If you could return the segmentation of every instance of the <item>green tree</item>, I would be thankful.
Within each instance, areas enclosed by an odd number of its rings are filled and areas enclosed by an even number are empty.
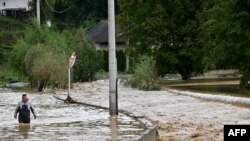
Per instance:
[[[58,84],[60,86],[65,86],[67,83],[67,56],[65,52],[58,53],[57,50],[53,50],[50,46],[47,46],[43,44],[39,44],[31,47],[27,52],[24,59],[26,70],[30,78],[34,78],[32,79],[41,83],[38,88],[40,92],[46,85],[46,83],[51,82]]]
[[[95,79],[95,75],[98,70],[102,69],[103,63],[103,56],[102,52],[97,52],[94,44],[89,38],[86,34],[86,31],[82,28],[80,28],[76,30],[65,30],[63,33],[66,38],[67,38],[67,45],[71,48],[76,52],[77,57],[74,68],[73,69],[74,75],[74,80],[82,82],[91,81]]]
[[[107,5],[108,5],[107,0],[45,0],[41,1],[41,13],[42,21],[51,20],[53,25],[58,29],[61,31],[65,29],[76,29],[83,26],[86,27],[91,28],[97,22],[98,22],[103,19],[107,19],[108,18],[108,14]],[[36,7],[36,1],[33,1],[32,6],[34,10],[33,14],[35,15]],[[119,6],[117,2],[117,0],[115,0],[116,8],[116,13],[119,13]]]
[[[239,70],[242,75],[240,82],[240,86],[245,87],[249,86],[248,82],[250,79],[250,32],[250,0],[221,0],[214,4],[212,8],[208,10],[210,16],[207,24],[209,28],[210,34],[210,38],[214,43],[214,55],[217,64],[226,66],[230,66]]]
[[[45,40],[46,36],[45,32],[42,32],[42,29],[38,27],[36,22],[32,21],[34,22],[29,26],[27,26],[25,30],[26,34],[18,39],[16,43],[13,45],[13,49],[10,54],[9,58],[9,62],[13,69],[21,75],[27,75],[25,68],[25,65],[24,58],[29,48],[33,45],[35,45],[39,43],[44,43],[44,38]]]
[[[203,1],[199,0],[172,0],[158,1],[150,0],[146,1],[130,0],[119,0],[121,12],[121,14],[118,18],[122,26],[125,35],[129,40],[130,46],[130,50],[136,52],[135,54],[153,54],[156,60],[156,65],[159,75],[164,75],[170,72],[179,72],[184,80],[190,79],[192,74],[202,73],[206,65],[205,58],[205,48],[201,41],[202,36],[201,35],[203,29],[200,26],[200,14],[203,10]]]
[[[4,16],[0,16],[0,65],[6,63],[8,59],[8,55],[12,49],[14,44],[19,36],[23,35],[24,30],[22,29],[24,28],[26,24],[25,20],[13,19]]]
[[[10,64],[13,68],[15,70],[20,74],[30,77],[31,87],[34,82],[39,82],[38,88],[40,92],[45,86],[46,82],[52,82],[57,83],[64,86],[67,75],[64,74],[67,72],[67,61],[68,57],[67,54],[69,54],[70,48],[68,48],[66,40],[63,36],[56,32],[50,29],[42,27],[38,27],[37,23],[34,22],[31,26],[27,27],[25,35],[16,42],[10,56]]]
[[[133,79],[131,81],[131,85],[132,87],[136,87],[142,90],[158,90],[161,88],[157,85],[156,84],[156,80],[157,80],[154,72],[155,64],[155,62],[152,56],[141,56],[139,60],[135,65],[133,69],[133,74],[134,72]]]
[[[54,12],[54,21],[56,21],[57,27],[60,29],[70,28],[74,28],[76,29],[84,25],[85,26],[93,26],[95,22],[99,21],[102,19],[106,19],[107,17],[107,1],[105,0],[57,0],[55,2],[54,9],[57,11],[66,11],[62,13]],[[90,25],[88,24],[91,23]]]

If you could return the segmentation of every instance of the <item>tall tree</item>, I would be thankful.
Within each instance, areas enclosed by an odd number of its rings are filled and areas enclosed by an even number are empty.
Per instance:
[[[13,19],[9,17],[1,16],[0,17],[0,65],[6,63],[8,59],[8,56],[10,52],[13,48],[12,46],[16,41],[18,37],[24,34],[24,27],[28,25],[26,25],[27,23],[25,18],[21,19],[23,20],[17,19]]]
[[[62,28],[77,28],[83,25],[88,21],[96,22],[102,19],[106,19],[107,17],[107,1],[105,0],[56,0],[54,7],[55,10],[58,11],[66,11],[62,13],[58,12],[54,12],[55,16],[55,20],[57,21],[57,25],[61,27]]]
[[[202,73],[205,64],[204,59],[205,49],[200,41],[200,33],[202,33],[202,28],[200,28],[200,24],[199,16],[203,9],[203,0],[167,0],[163,1],[147,0],[119,0],[121,13],[119,20],[122,25],[125,36],[129,39],[130,49],[140,54],[146,54],[144,53],[154,54],[159,74],[163,75],[169,72],[174,72],[178,71],[181,75],[183,80],[187,80],[191,78],[192,73]]]
[[[215,42],[214,51],[214,56],[216,57],[217,63],[225,65],[229,65],[239,70],[242,75],[240,83],[242,87],[249,87],[248,81],[250,80],[250,25],[250,0],[221,0],[209,10],[210,15],[208,23],[210,30],[211,35],[210,39],[211,39]]]

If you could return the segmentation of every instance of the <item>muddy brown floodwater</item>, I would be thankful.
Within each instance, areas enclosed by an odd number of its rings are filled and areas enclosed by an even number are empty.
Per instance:
[[[8,90],[0,90],[0,140],[20,140],[24,139],[33,140],[73,140],[71,141],[84,140],[98,141],[107,140],[132,140],[137,137],[139,133],[143,131],[144,129],[143,125],[139,122],[127,116],[120,114],[116,117],[110,117],[107,110],[98,109],[81,105],[73,104],[65,104],[62,102],[55,99],[52,94],[34,94],[29,93],[27,94],[35,109],[38,115],[37,119],[33,119],[33,116],[31,116],[31,124],[27,125],[19,126],[17,119],[14,119],[14,113],[15,107],[17,103],[21,98],[22,92],[12,92]]]

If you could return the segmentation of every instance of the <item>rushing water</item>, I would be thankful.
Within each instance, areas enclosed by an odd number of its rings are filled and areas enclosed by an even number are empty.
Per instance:
[[[33,119],[33,115],[31,115],[31,125],[24,125],[20,126],[17,119],[14,119],[14,113],[15,107],[17,103],[21,98],[22,93],[16,92],[4,91],[0,89],[0,140],[18,140],[22,139],[33,140],[74,140],[72,141],[81,140],[92,140],[90,141],[98,140],[131,140],[136,137],[138,137],[138,134],[144,130],[143,126],[137,121],[120,113],[118,117],[110,117],[107,110],[98,109],[81,105],[73,104],[66,104],[61,101],[55,99],[52,94],[27,94],[29,99],[32,103],[37,113],[37,119]]]
[[[175,89],[182,90],[186,90],[190,91],[208,93],[222,95],[228,95],[240,97],[250,97],[250,89],[248,88],[240,88],[239,85],[239,79],[237,78],[224,78],[217,79],[219,78],[215,79],[194,79],[186,81],[179,80],[175,81],[164,81],[163,80],[162,85]]]
[[[246,89],[241,88],[237,85],[195,85],[191,86],[179,86],[173,87],[175,86],[171,87],[175,89],[185,90],[189,90],[197,92],[202,92],[216,94],[221,94],[234,96],[241,97],[246,97],[250,98],[250,89],[248,88],[244,88]]]

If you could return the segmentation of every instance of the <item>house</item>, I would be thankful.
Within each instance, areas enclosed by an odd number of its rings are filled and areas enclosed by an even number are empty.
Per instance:
[[[18,10],[29,11],[31,7],[30,8],[29,4],[31,0],[0,0],[0,11],[13,10]]]
[[[86,33],[95,44],[96,50],[102,51],[106,51],[106,55],[104,55],[106,63],[106,71],[108,66],[108,61],[107,52],[109,48],[108,43],[109,38],[108,33],[108,20],[101,20],[99,23]],[[129,67],[129,57],[124,53],[127,43],[120,35],[121,35],[120,30],[118,25],[117,24],[115,29],[116,33],[116,47],[117,61],[118,71],[128,71]]]
[[[0,15],[4,15],[4,16],[8,15],[12,15],[12,16],[16,17],[17,12],[21,11],[22,12],[29,12],[31,9],[30,5],[29,5],[31,1],[32,0],[0,0]]]
[[[87,32],[88,36],[92,39],[95,44],[97,50],[108,50],[108,38],[109,40],[108,33],[108,20],[101,20],[100,22],[89,31]],[[116,30],[116,50],[125,50],[126,45],[126,41],[120,38],[119,37],[119,33],[120,31],[118,26],[116,24],[115,32]]]

